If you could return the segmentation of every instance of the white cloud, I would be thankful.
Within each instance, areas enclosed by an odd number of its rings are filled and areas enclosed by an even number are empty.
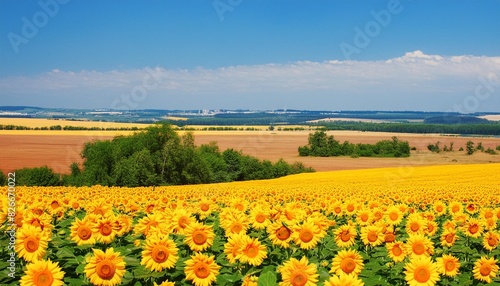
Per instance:
[[[341,94],[347,96],[380,96],[384,100],[391,100],[390,96],[398,95],[398,101],[403,94],[410,101],[412,97],[439,96],[443,94],[456,94],[462,97],[468,93],[473,93],[480,77],[500,81],[500,57],[472,56],[468,55],[452,56],[428,55],[419,50],[407,53],[401,57],[380,61],[330,61],[320,62],[302,61],[284,64],[273,64],[242,66],[231,66],[214,69],[199,68],[188,70],[173,70],[160,67],[129,70],[93,71],[63,71],[56,69],[46,73],[34,76],[8,77],[0,79],[0,87],[1,93],[29,94],[62,93],[73,96],[84,91],[115,97],[117,94],[130,92],[135,88],[147,85],[149,92],[166,96],[203,96],[206,100],[210,96],[220,95],[271,94]]]

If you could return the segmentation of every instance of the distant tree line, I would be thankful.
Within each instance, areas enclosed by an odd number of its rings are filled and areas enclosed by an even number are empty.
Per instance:
[[[352,130],[363,131],[386,132],[411,133],[435,133],[458,134],[483,135],[500,135],[500,123],[474,124],[438,124],[416,123],[377,123],[355,122],[350,122],[337,121],[333,122],[321,122],[318,126],[324,126],[326,130]]]
[[[145,131],[128,136],[118,136],[111,140],[97,140],[85,144],[81,155],[84,160],[82,167],[75,163],[70,166],[71,174],[60,176],[47,167],[16,169],[17,185],[42,186],[69,185],[73,186],[94,185],[136,187],[134,186],[175,185],[225,182],[276,178],[292,174],[315,171],[298,162],[290,164],[281,159],[274,163],[267,160],[260,160],[233,149],[221,151],[215,142],[195,147],[194,137],[190,132],[180,137],[171,126],[163,124],[148,127]]]
[[[74,126],[64,126],[58,125],[39,127],[32,127],[16,125],[4,125],[0,124],[0,130],[70,130],[93,131],[134,131],[143,130],[143,128],[135,127],[106,127],[108,128],[100,127],[96,127]]]
[[[309,135],[308,145],[299,147],[298,150],[300,156],[319,156],[323,157],[338,156],[367,157],[408,157],[410,154],[410,147],[408,141],[401,141],[396,137],[392,137],[392,140],[383,140],[373,144],[354,144],[347,141],[341,143],[337,140],[335,140],[333,135],[329,136],[323,131],[318,131]]]

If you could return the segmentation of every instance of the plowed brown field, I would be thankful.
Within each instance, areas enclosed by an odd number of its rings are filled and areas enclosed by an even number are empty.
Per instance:
[[[250,131],[235,132],[229,131],[208,132],[198,131],[194,133],[196,145],[217,141],[221,150],[231,148],[242,151],[246,154],[273,161],[282,158],[289,162],[299,161],[320,171],[344,169],[355,169],[381,167],[450,164],[500,162],[500,155],[491,155],[478,152],[470,157],[463,152],[448,152],[437,154],[428,152],[426,146],[431,143],[441,141],[441,146],[454,142],[454,149],[459,150],[469,139],[476,143],[482,142],[484,148],[500,146],[500,138],[467,138],[450,136],[411,134],[341,131],[328,132],[338,140],[342,142],[347,140],[352,143],[374,143],[381,140],[390,140],[392,136],[396,136],[401,140],[406,140],[418,149],[408,158],[361,158],[339,157],[324,158],[314,157],[299,157],[297,147],[307,144],[309,131],[292,132]],[[24,167],[37,167],[47,165],[59,173],[68,173],[70,163],[75,162],[82,163],[80,155],[84,143],[97,139],[111,139],[114,133],[98,132],[82,132],[78,133],[58,132],[45,133],[41,132],[31,133],[27,131],[19,131],[19,133],[13,132],[0,133],[0,170],[7,172]]]

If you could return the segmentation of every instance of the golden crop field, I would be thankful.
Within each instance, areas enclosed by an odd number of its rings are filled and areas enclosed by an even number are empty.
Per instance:
[[[0,118],[0,125],[9,125],[24,126],[28,127],[33,128],[49,127],[59,125],[62,127],[67,126],[93,128],[91,127],[102,128],[130,128],[135,127],[140,128],[144,128],[152,124],[134,123],[105,122],[95,121],[89,121],[67,120],[41,119],[43,118]]]
[[[278,285],[282,286],[317,285],[499,285],[500,195],[500,164],[386,168],[301,174],[270,180],[204,185],[136,188],[102,187],[3,187],[2,210],[0,217],[5,234],[0,238],[2,257],[13,257],[13,265],[6,260],[0,262],[1,270],[13,266],[16,275],[0,277],[0,285],[50,285]]]

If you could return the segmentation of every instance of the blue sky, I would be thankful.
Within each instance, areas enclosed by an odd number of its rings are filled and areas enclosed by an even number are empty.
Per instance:
[[[281,108],[338,110],[342,109],[427,110],[500,111],[500,1],[376,0],[372,1],[220,0],[129,1],[125,0],[46,0],[34,1],[0,0],[0,105],[33,105],[42,107],[205,109],[230,108],[269,109]]]

